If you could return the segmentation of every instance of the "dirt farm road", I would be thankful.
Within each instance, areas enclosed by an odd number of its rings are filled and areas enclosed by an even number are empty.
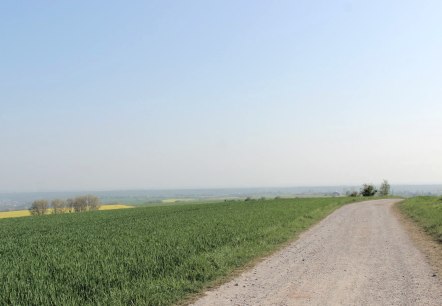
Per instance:
[[[393,204],[399,200],[377,200],[347,205],[337,210],[305,233],[297,240],[282,250],[269,257],[251,269],[225,284],[207,293],[192,305],[442,305],[442,285],[441,276],[437,276],[434,270],[427,262],[424,255],[416,248],[392,209]]]

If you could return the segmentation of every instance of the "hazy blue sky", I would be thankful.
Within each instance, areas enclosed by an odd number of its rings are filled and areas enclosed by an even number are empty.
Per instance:
[[[442,1],[132,1],[31,1],[1,0],[0,5],[0,191],[32,191],[96,189],[225,187],[358,184],[388,179],[393,183],[442,183]]]

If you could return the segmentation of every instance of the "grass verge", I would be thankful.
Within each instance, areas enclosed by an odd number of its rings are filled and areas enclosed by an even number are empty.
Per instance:
[[[426,196],[424,197],[415,197],[407,199],[399,204],[399,209],[405,214],[412,219],[437,241],[442,244],[442,198],[438,197],[432,197]]]
[[[94,305],[101,304],[124,305],[130,304],[151,305],[169,305],[200,291],[208,285],[257,258],[269,253],[339,207],[355,200],[348,198],[301,198],[272,200],[138,208],[112,211],[101,211],[76,214],[68,214],[0,220],[0,282],[0,304],[29,305],[62,305],[69,304]]]
[[[397,215],[399,219],[417,248],[424,254],[426,260],[434,270],[434,272],[437,276],[442,277],[442,245],[435,224],[440,224],[441,220],[438,216],[438,212],[435,212],[434,209],[437,204],[437,198],[431,197],[420,197],[418,198],[411,198],[398,203],[394,206],[394,211]],[[436,203],[435,205],[429,205],[432,203]]]

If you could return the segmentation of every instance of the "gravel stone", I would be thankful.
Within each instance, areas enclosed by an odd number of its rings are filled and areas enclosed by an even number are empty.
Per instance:
[[[209,291],[192,305],[355,305],[442,305],[442,282],[434,273],[423,254],[413,244],[406,231],[392,211],[392,205],[399,200],[389,199],[349,204],[337,210],[305,233],[295,242],[261,262],[251,271],[247,271],[231,281],[213,290]],[[246,288],[238,286],[238,283],[245,284]],[[253,281],[254,286],[249,286]]]

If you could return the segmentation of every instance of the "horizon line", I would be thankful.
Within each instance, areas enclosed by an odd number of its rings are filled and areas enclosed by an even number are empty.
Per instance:
[[[298,188],[329,188],[331,187],[348,188],[360,187],[363,184],[347,184],[329,185],[323,184],[325,185],[302,185],[280,186],[255,186],[233,187],[190,187],[168,188],[139,188],[117,189],[119,188],[111,189],[113,188],[105,189],[83,189],[61,190],[50,190],[28,191],[30,190],[22,191],[4,191],[0,190],[0,194],[36,193],[67,193],[90,192],[118,192],[141,191],[160,191],[201,190],[219,190],[252,189],[275,189],[279,188],[283,189]],[[391,187],[406,186],[442,186],[442,183],[400,183],[396,184],[390,184]]]

